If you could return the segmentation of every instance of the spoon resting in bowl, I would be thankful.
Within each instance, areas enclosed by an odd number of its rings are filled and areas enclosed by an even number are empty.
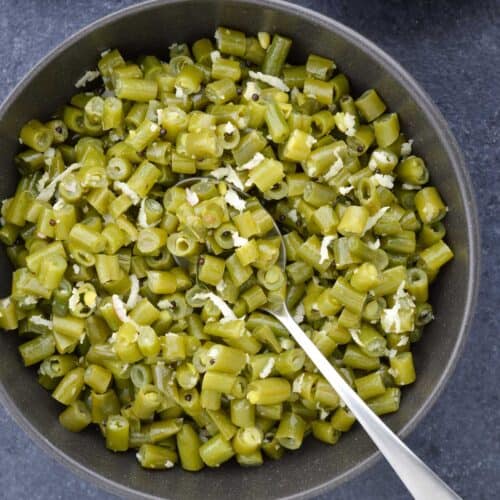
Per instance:
[[[369,407],[350,386],[304,332],[293,318],[288,309],[284,299],[274,295],[272,300],[259,309],[272,315],[284,326],[347,406],[391,466],[413,497],[417,500],[438,500],[459,499],[460,497],[445,483],[396,436],[389,428]],[[265,237],[280,237],[279,267],[284,271],[286,266],[286,250],[281,232],[273,218],[273,228]],[[179,181],[174,187],[188,188],[194,184],[201,182],[218,184],[219,182],[207,177],[191,177]],[[187,270],[192,270],[192,262],[185,258],[174,255],[174,259],[179,266]],[[241,197],[248,199],[249,195],[231,185],[232,189]]]

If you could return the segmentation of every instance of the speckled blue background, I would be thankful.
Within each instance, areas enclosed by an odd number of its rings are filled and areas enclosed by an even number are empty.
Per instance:
[[[492,499],[500,497],[500,373],[499,342],[500,274],[498,243],[500,236],[499,210],[500,176],[499,133],[500,107],[500,2],[493,0],[336,0],[311,0],[297,2],[337,19],[366,36],[395,58],[416,78],[442,111],[463,149],[475,187],[482,227],[482,283],[476,316],[463,357],[439,400],[407,441],[408,445],[463,497],[469,499]],[[126,0],[0,0],[0,99],[4,98],[30,67],[74,31],[104,15],[137,2]],[[116,499],[77,477],[44,453],[17,427],[0,407],[0,498],[11,499]],[[409,497],[386,463],[380,462],[356,479],[319,498],[360,499],[400,499]]]

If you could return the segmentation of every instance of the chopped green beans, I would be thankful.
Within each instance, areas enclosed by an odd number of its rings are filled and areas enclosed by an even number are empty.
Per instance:
[[[295,66],[286,62],[293,42],[285,36],[261,32],[253,36],[221,26],[213,38],[173,44],[160,53],[129,61],[116,49],[103,54],[97,64],[105,91],[78,92],[49,122],[32,119],[18,131],[23,149],[14,160],[22,176],[15,192],[1,206],[0,238],[14,267],[10,296],[0,300],[0,329],[20,331],[19,352],[24,366],[38,365],[39,381],[63,407],[58,422],[68,431],[79,432],[93,424],[99,426],[107,448],[114,453],[135,449],[138,462],[146,469],[168,469],[178,464],[189,472],[219,466],[234,457],[241,466],[262,465],[265,456],[278,460],[286,450],[297,450],[309,434],[332,446],[356,421],[338,396],[278,321],[262,310],[269,301],[285,299],[296,322],[377,415],[398,411],[402,388],[417,379],[411,348],[433,316],[429,287],[443,265],[453,258],[453,251],[444,240],[447,207],[436,187],[428,185],[429,171],[423,158],[413,154],[399,119],[374,89],[352,96],[349,79],[328,54],[312,54]],[[280,240],[272,232],[275,220],[283,234],[287,260],[283,270],[280,265]],[[176,183],[191,176],[202,177],[184,188]],[[175,258],[186,259],[186,268],[177,266]]]

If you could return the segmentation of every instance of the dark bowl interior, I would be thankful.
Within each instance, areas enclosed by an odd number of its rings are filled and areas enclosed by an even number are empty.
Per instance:
[[[333,57],[352,80],[355,93],[371,87],[376,87],[391,109],[400,112],[403,130],[415,140],[414,151],[426,159],[434,182],[439,188],[450,209],[446,220],[448,239],[457,257],[446,267],[432,291],[432,299],[437,319],[426,329],[423,340],[414,347],[419,380],[404,391],[400,412],[384,419],[394,431],[404,434],[413,427],[437,396],[459,355],[469,323],[477,286],[477,219],[469,181],[459,150],[442,117],[416,83],[390,58],[362,37],[334,21],[291,4],[257,0],[189,1],[151,2],[133,7],[97,22],[75,35],[43,60],[19,85],[0,109],[0,149],[3,161],[0,194],[2,199],[12,194],[17,181],[16,171],[11,160],[18,148],[17,136],[22,124],[32,117],[46,118],[75,92],[74,83],[86,69],[94,68],[100,51],[114,46],[130,57],[143,53],[166,54],[168,46],[175,41],[191,42],[203,36],[212,36],[217,26],[224,25],[255,33],[261,30],[281,33],[294,38],[292,60],[301,61],[311,52]],[[222,500],[226,498],[255,499],[308,496],[335,485],[372,462],[375,456],[375,448],[359,426],[342,438],[337,446],[329,447],[309,438],[300,451],[287,454],[283,460],[255,469],[243,469],[234,464],[227,464],[219,469],[190,474],[177,468],[166,473],[157,473],[140,470],[132,453],[111,455],[105,448],[101,438],[95,430],[75,435],[62,429],[56,420],[60,407],[37,383],[34,374],[23,368],[16,351],[17,343],[16,334],[1,334],[2,362],[0,366],[0,392],[4,404],[19,424],[40,444],[62,462],[71,465],[76,472],[123,496],[152,496],[189,499],[201,498]],[[3,251],[0,256],[0,271],[4,277],[0,284],[2,297],[9,293],[11,268]]]

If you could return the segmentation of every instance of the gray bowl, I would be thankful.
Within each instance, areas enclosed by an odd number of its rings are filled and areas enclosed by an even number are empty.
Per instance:
[[[129,57],[148,52],[164,56],[170,43],[181,41],[191,42],[202,36],[211,36],[217,26],[224,25],[255,33],[262,30],[281,33],[294,39],[291,59],[300,62],[311,52],[333,57],[352,80],[355,93],[370,87],[376,87],[391,109],[400,112],[403,131],[415,139],[414,150],[426,159],[433,181],[439,188],[450,209],[446,222],[449,242],[457,256],[444,270],[432,290],[431,299],[436,311],[436,320],[426,329],[423,339],[414,349],[418,378],[415,384],[404,390],[400,412],[384,419],[393,430],[404,436],[417,424],[435,401],[457,362],[470,324],[478,287],[479,227],[470,181],[459,149],[441,114],[415,81],[387,55],[363,37],[337,22],[306,9],[279,1],[257,0],[174,0],[142,3],[99,20],[71,37],[42,60],[19,84],[0,108],[0,149],[3,159],[0,198],[12,195],[18,178],[13,163],[8,161],[19,148],[17,137],[21,126],[32,117],[46,118],[75,92],[74,83],[86,69],[94,68],[99,52],[110,47],[117,47]],[[180,499],[253,499],[310,497],[335,486],[373,464],[378,455],[359,425],[332,448],[308,438],[302,449],[257,469],[244,469],[232,464],[192,475],[177,468],[168,472],[151,472],[140,469],[132,453],[114,455],[106,450],[97,432],[89,430],[81,434],[72,434],[61,428],[56,420],[61,407],[37,384],[34,372],[23,368],[16,350],[18,342],[15,334],[1,334],[2,356],[0,367],[0,399],[15,420],[41,447],[78,474],[123,497],[144,498],[166,497]],[[0,285],[2,297],[9,293],[11,270],[5,254],[0,254],[0,271],[5,278]]]

